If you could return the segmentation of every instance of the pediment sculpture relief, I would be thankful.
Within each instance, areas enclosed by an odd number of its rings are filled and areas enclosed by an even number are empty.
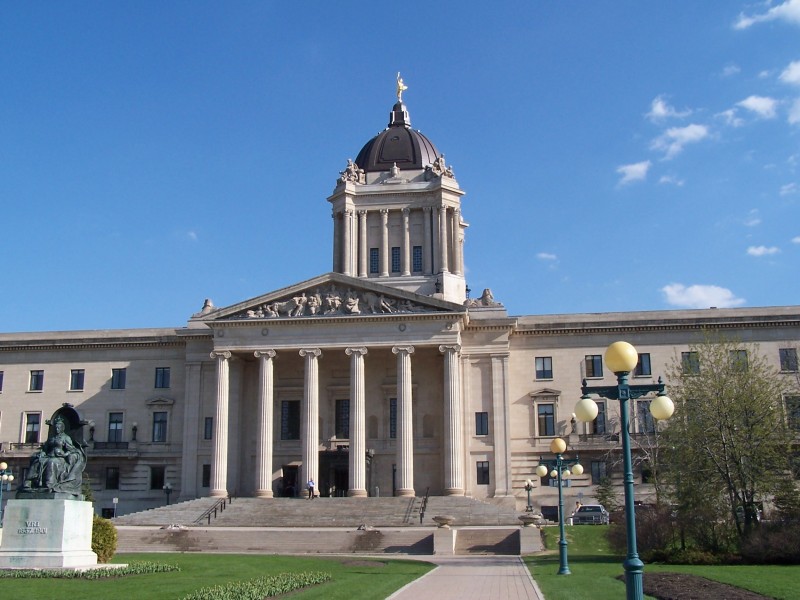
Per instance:
[[[470,308],[486,308],[503,307],[502,303],[496,302],[490,289],[485,288],[480,298],[468,299],[464,302],[464,305]]]
[[[431,312],[432,309],[409,300],[390,297],[375,292],[340,288],[334,284],[301,292],[291,297],[280,300],[265,302],[233,316],[233,318],[256,319],[290,317],[304,317],[350,315],[393,314]]]
[[[365,183],[365,171],[357,166],[351,159],[348,159],[346,167],[344,171],[340,172],[340,176],[339,181],[344,182],[350,181],[357,183]]]

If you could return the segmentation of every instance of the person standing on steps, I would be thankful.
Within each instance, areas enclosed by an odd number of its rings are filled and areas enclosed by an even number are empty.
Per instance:
[[[315,495],[315,484],[312,478],[307,482],[308,494],[308,499],[313,499]]]

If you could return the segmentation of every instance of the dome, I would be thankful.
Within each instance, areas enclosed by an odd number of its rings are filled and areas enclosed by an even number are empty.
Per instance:
[[[432,165],[439,155],[438,151],[432,142],[420,132],[412,129],[408,112],[404,104],[400,100],[393,106],[388,127],[382,132],[367,142],[356,157],[355,164],[366,172],[385,172],[391,170],[395,163],[400,170],[423,169]]]

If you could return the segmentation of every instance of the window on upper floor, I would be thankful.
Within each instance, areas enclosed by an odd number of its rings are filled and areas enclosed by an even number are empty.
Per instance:
[[[123,434],[123,412],[109,412],[108,433],[108,442],[121,442]]]
[[[120,474],[119,467],[106,467],[105,486],[105,490],[120,490]]]
[[[85,369],[72,369],[70,375],[70,384],[69,391],[81,391],[84,389]]]
[[[213,439],[213,429],[214,417],[205,417],[204,422],[204,434],[203,439],[208,440]]]
[[[0,371],[0,392],[2,392],[3,388],[4,371]]]
[[[423,259],[422,246],[413,246],[412,251],[412,271],[416,273],[421,273],[423,270]]]
[[[598,485],[603,478],[608,474],[606,461],[592,461],[591,466],[591,477],[593,485]]]
[[[25,413],[25,443],[32,444],[39,443],[40,437],[41,413]]]
[[[380,257],[379,248],[369,248],[369,273],[375,274],[380,272],[379,261],[380,263]]]
[[[700,368],[699,353],[696,351],[681,352],[681,363],[682,373],[686,375],[696,375],[700,373]]]
[[[784,400],[786,409],[787,425],[791,431],[800,432],[800,396],[793,395],[791,396],[784,396]]]
[[[111,385],[111,389],[125,389],[126,385],[126,368],[113,368],[112,371]]]
[[[731,369],[743,371],[748,369],[748,359],[747,350],[730,350],[729,353],[729,357]]]
[[[335,437],[338,439],[349,439],[350,435],[350,403],[349,399],[337,399],[335,402]]]
[[[170,388],[170,367],[157,367],[155,370],[155,383],[154,387],[162,389]]]
[[[475,436],[487,436],[489,433],[489,427],[488,412],[475,412]]]
[[[599,378],[603,377],[603,372],[602,355],[585,355],[585,376],[588,378]]]
[[[555,405],[551,403],[539,403],[536,405],[537,411],[537,435],[540,437],[546,437],[555,436],[555,422],[554,409]]]
[[[796,348],[783,348],[779,350],[780,366],[780,370],[786,372],[798,372],[798,360]],[[1,384],[1,377],[0,382]]]
[[[44,382],[44,370],[30,370],[29,391],[42,391]]]
[[[285,400],[281,402],[281,440],[300,440],[300,400]]]
[[[476,483],[479,485],[488,485],[490,482],[489,465],[489,461],[477,461],[476,466],[477,474],[476,472],[477,479]]]
[[[153,414],[153,418],[152,441],[155,443],[165,443],[167,440],[168,413],[164,411],[155,411]]]
[[[638,361],[634,371],[634,376],[651,376],[652,372],[651,367],[650,353],[638,353]]]
[[[656,428],[656,422],[650,411],[651,400],[638,400],[636,404],[637,416],[637,433],[654,433]]]
[[[391,273],[397,273],[401,272],[401,251],[400,247],[391,247]]]
[[[536,379],[552,379],[553,377],[552,357],[535,357],[535,363]]]
[[[396,439],[397,435],[397,398],[389,398],[389,439]]]
[[[596,418],[588,424],[590,433],[598,435],[606,433],[606,405],[605,401],[599,400],[594,400],[598,408],[598,413]]]

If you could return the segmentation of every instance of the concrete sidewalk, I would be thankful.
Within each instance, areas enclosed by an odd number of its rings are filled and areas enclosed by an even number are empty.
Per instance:
[[[389,597],[392,600],[422,600],[426,599],[447,600],[451,599],[464,600],[476,599],[545,600],[540,590],[533,580],[528,569],[520,557],[512,556],[492,556],[419,557],[424,560],[435,563],[438,567],[419,579],[399,590]]]

